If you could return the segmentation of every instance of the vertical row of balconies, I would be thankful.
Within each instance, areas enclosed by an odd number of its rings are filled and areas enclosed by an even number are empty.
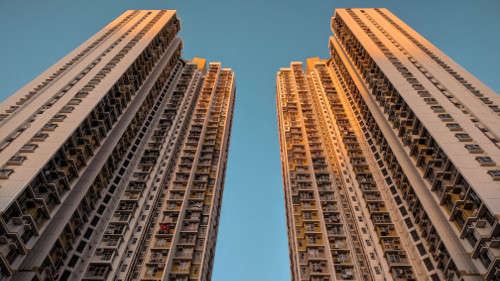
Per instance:
[[[477,254],[483,246],[478,240],[486,241],[494,240],[499,231],[496,220],[491,213],[476,194],[474,190],[460,174],[442,150],[433,139],[401,98],[397,92],[389,90],[393,87],[385,81],[386,87],[381,89],[374,88],[374,93],[381,93],[376,95],[389,120],[399,132],[398,136],[402,139],[402,143],[410,147],[410,155],[428,180],[433,191],[437,193],[441,204],[448,213],[451,220],[460,232],[460,238],[466,237],[472,247],[472,258],[478,258],[487,270],[487,276],[493,276],[492,270],[498,262],[498,258],[495,253],[495,248],[482,250],[483,255]],[[390,163],[389,167],[394,170],[401,170],[389,148],[384,158]],[[447,267],[440,262],[440,256],[434,256],[439,268],[443,269],[447,276],[452,274],[448,267],[453,268],[453,262]],[[478,145],[464,145],[471,153],[481,153],[481,149]],[[451,124],[446,125],[452,130],[461,130],[459,124]],[[421,205],[414,202],[410,202],[411,209],[419,209]],[[404,180],[399,181],[401,185],[405,184],[413,194],[413,190]],[[382,99],[382,92],[390,98]],[[387,146],[386,142],[382,139],[382,145]],[[426,98],[430,104],[433,99]],[[441,114],[443,121],[446,114]],[[384,78],[381,72],[378,77]],[[467,141],[462,137],[459,141]],[[405,71],[404,67],[400,66],[401,70]],[[437,247],[432,247],[431,252]],[[372,79],[367,76],[367,80]]]
[[[442,159],[435,159],[431,156],[439,155],[436,151],[440,151],[434,141],[429,141],[430,137],[425,129],[420,124],[417,120],[412,120],[413,115],[401,99],[398,93],[392,90],[392,86],[386,79],[377,67],[372,67],[366,71],[362,69],[363,65],[358,65],[358,69],[372,89],[372,90],[384,111],[389,115],[388,120],[393,123],[395,128],[400,130],[399,137],[406,137],[402,142],[413,146],[410,154],[418,164],[419,167],[428,163],[429,166],[442,166]],[[398,188],[405,186],[403,189],[403,197],[409,202],[410,210],[420,209],[421,205],[416,203],[414,192],[403,173],[395,157],[375,122],[361,96],[355,87],[351,87],[351,94],[356,101],[358,107],[367,121],[366,125],[372,133],[376,142],[383,152],[382,156],[389,168],[393,173]],[[445,273],[452,272],[455,267],[453,262],[448,263],[450,256],[442,255],[447,260],[445,264],[437,260],[438,268],[442,269]],[[442,253],[447,253],[446,249],[439,239],[436,239],[436,234],[433,234],[431,239],[436,243],[430,247],[431,252],[440,247]],[[342,66],[341,61],[338,55],[332,54],[337,65]],[[373,61],[365,59],[364,66],[374,65]],[[405,134],[406,126],[410,126],[410,137]],[[430,223],[426,223],[426,227],[434,232],[433,228]],[[353,52],[349,55],[356,57],[359,53]],[[345,42],[346,45],[355,44],[352,42]],[[343,77],[349,80],[349,75],[343,75]],[[358,42],[357,48],[363,49]],[[374,81],[382,81],[382,83],[376,82],[370,82],[367,80]],[[411,125],[416,125],[416,131]],[[340,70],[347,73],[347,69]],[[429,235],[429,231],[422,234]],[[390,104],[396,104],[393,106],[387,106]],[[426,266],[431,270],[433,267]],[[436,256],[436,261],[440,256]],[[413,137],[417,134],[418,138]],[[410,122],[407,117],[410,117]]]
[[[343,232],[339,236],[338,229],[338,225],[330,232],[334,235],[329,237],[333,256],[335,275],[338,280],[362,279],[366,280],[370,279],[370,270],[366,267],[370,262],[367,258],[366,251],[362,245],[363,238],[355,221],[356,215],[352,203],[345,194],[347,190],[342,179],[341,172],[344,165],[341,161],[342,157],[337,153],[334,144],[332,140],[338,139],[333,133],[330,122],[341,132],[340,141],[344,136],[343,132],[348,131],[352,135],[352,130],[348,129],[349,123],[333,82],[327,69],[324,63],[314,65],[314,71],[309,72],[311,77],[321,88],[322,92],[326,94],[327,100],[323,101],[323,96],[319,93],[313,96],[319,123],[324,135],[329,136],[323,139],[325,146],[330,146],[328,151],[334,171],[329,175],[334,178],[340,192],[340,198],[337,205],[333,206],[327,204],[328,207],[337,209],[338,212],[334,213],[330,212],[329,216],[324,218],[327,224],[332,222],[341,223],[345,226]],[[332,113],[333,120],[326,112],[329,106]],[[341,222],[342,212],[344,218]]]
[[[161,103],[171,102],[178,96],[174,94],[170,96],[168,101],[164,101],[167,89],[160,91],[166,84],[170,84],[175,73],[179,71],[179,64],[174,68],[170,62],[159,76],[134,118],[128,125],[118,146],[125,149],[121,155],[115,155],[119,159],[127,159],[122,165],[120,175],[124,176],[124,171],[131,170],[131,175],[129,181],[119,199],[115,211],[110,219],[100,243],[90,261],[84,276],[84,280],[103,280],[114,270],[115,258],[123,255],[124,245],[121,241],[127,241],[133,229],[133,222],[142,208],[144,193],[148,191],[148,182],[159,158],[161,149],[170,126],[164,126],[169,120],[164,111],[152,133],[148,143],[143,145],[146,147],[133,171],[128,166],[132,159],[144,134],[157,113]],[[125,153],[132,143],[135,143],[130,153],[125,157]],[[112,182],[116,184],[121,178],[115,178]],[[117,188],[115,187],[108,192],[113,193]],[[178,57],[173,57],[171,61],[177,61]],[[138,134],[139,130],[143,132]]]
[[[158,173],[163,174],[167,162],[168,156],[174,153],[170,151],[166,154],[167,144],[174,145],[175,137],[179,132],[173,127],[174,121],[184,114],[181,104],[185,104],[187,109],[189,101],[184,102],[189,94],[184,91],[179,91],[180,87],[189,83],[195,69],[189,65],[185,67],[180,75],[183,79],[177,80],[177,86],[172,91],[171,84],[180,64],[179,63],[162,92],[154,108],[153,113],[161,109],[161,116],[154,122],[155,126],[150,134],[148,143],[144,144],[145,148],[133,172],[112,219],[107,228],[112,228],[117,223],[132,226],[124,230],[120,239],[126,241],[131,240],[134,234],[132,231],[137,223],[137,217],[149,217],[141,212],[151,213],[150,206],[144,207],[146,200],[140,199],[148,196],[150,201],[152,195],[146,196],[152,190],[157,192],[153,194],[162,194],[162,190],[157,190],[158,186],[153,188],[153,177]],[[96,278],[93,272],[97,269],[109,266],[109,272],[115,270],[115,276],[120,274],[111,260],[109,265],[104,265],[91,261],[86,275],[86,279]],[[126,270],[129,275],[137,277],[136,268],[141,266],[144,261],[144,253],[134,254],[139,257],[136,262],[132,262],[131,267],[126,269],[127,264],[122,264],[120,271]],[[141,239],[146,245],[150,242],[152,231],[141,225],[137,227],[145,230]],[[96,253],[98,257],[100,252],[108,247],[105,242],[109,237],[105,234]],[[125,252],[121,245],[114,245],[114,251],[118,251],[116,256],[123,256]],[[161,202],[152,208],[156,209],[162,206]],[[159,252],[154,255],[166,255],[166,252]],[[152,92],[160,92],[159,88],[153,88]],[[147,120],[153,121],[155,116],[150,116]],[[134,243],[130,246],[136,250],[141,248],[135,248]],[[159,256],[153,260],[158,261]],[[127,253],[127,257],[133,256]],[[172,139],[167,139],[168,135]],[[140,143],[139,139],[136,144]]]
[[[127,127],[123,135],[124,136],[115,147],[101,172],[94,182],[94,186],[88,190],[92,194],[96,194],[99,198],[103,191],[107,189],[113,176],[113,172],[118,168],[118,164],[124,157],[125,153],[130,146],[139,129],[146,118],[145,114],[147,114],[153,106],[157,96],[159,95],[157,91],[151,91],[150,96],[147,97],[136,113],[133,120]],[[115,244],[119,245],[122,239],[116,236],[122,236],[127,230],[127,226],[124,221],[119,220],[110,224],[107,231],[110,236],[106,236],[105,240],[109,240],[111,244]],[[118,120],[109,114],[92,114],[92,116],[102,116],[97,118],[97,120],[110,118],[107,121],[101,120],[98,131],[102,133],[97,135],[101,138],[96,143],[97,147],[106,137],[107,131],[111,130],[109,124],[113,125]],[[90,266],[86,276],[91,279],[99,278],[107,275],[109,265],[102,265],[103,260],[99,258],[99,262]],[[120,219],[125,219],[125,214],[133,211],[137,205],[133,198],[139,194],[136,192],[126,192],[128,202],[121,202],[118,208],[123,217]],[[132,88],[115,85],[106,97],[121,97],[121,107],[127,107],[123,102],[123,97],[127,103],[131,101],[128,94]],[[56,255],[52,254],[49,261],[53,262],[56,272],[64,265],[65,255]],[[169,67],[164,69],[160,77],[156,82],[154,87],[158,87],[159,84],[165,84],[169,74],[173,68]],[[105,98],[101,104],[101,108],[96,110],[107,110],[112,111],[111,106],[119,103],[115,100],[110,100]],[[68,264],[71,268],[79,259],[74,254]],[[99,202],[100,200],[91,199],[93,207],[88,210],[89,214],[94,212],[96,207],[94,202]],[[108,248],[104,251],[99,250],[97,253],[103,252],[105,257],[109,257],[108,253],[112,250]],[[73,241],[85,240],[89,240],[90,236],[78,239],[77,235]],[[179,55],[179,51],[170,59],[176,62]],[[87,229],[86,233],[92,235],[93,230]],[[111,262],[116,255],[111,255],[108,262]],[[64,276],[69,276],[70,272],[65,270]],[[93,124],[97,122],[85,122],[84,125]],[[134,182],[134,187],[136,190],[139,182]],[[79,247],[75,251],[80,252],[84,251]],[[65,245],[71,245],[70,241],[65,241]],[[82,241],[79,245],[85,245],[86,241]],[[101,207],[97,212],[102,215]],[[90,225],[95,225],[94,223],[96,216]],[[125,79],[119,79],[123,82],[128,81]],[[106,274],[100,275],[104,270]],[[53,249],[58,249],[56,244]],[[59,257],[55,262],[54,257]],[[115,189],[108,191],[113,193]],[[86,129],[84,131],[88,132],[90,130]]]
[[[368,210],[368,214],[372,220],[378,239],[383,251],[383,255],[388,263],[392,275],[400,279],[409,278],[412,272],[411,265],[407,259],[406,254],[401,244],[399,236],[395,229],[390,217],[390,213],[385,206],[385,202],[381,195],[359,143],[357,137],[351,124],[344,111],[343,106],[337,91],[325,91],[331,109],[334,114],[336,126],[339,133],[339,139],[343,145],[351,165]],[[329,82],[329,78],[326,77],[322,79]],[[339,80],[340,84],[345,87],[342,80]],[[382,225],[380,218],[384,218]],[[327,76],[326,69],[324,75]],[[322,68],[318,67],[318,70]]]
[[[358,270],[354,268],[359,266],[360,278],[367,280],[371,278],[370,270],[367,266],[370,262],[367,258],[366,250],[361,244],[364,240],[354,219],[356,216],[355,211],[358,208],[352,206],[353,202],[344,194],[347,190],[341,178],[340,173],[344,164],[339,164],[341,157],[337,148],[337,153],[333,153],[333,143],[332,146],[332,162],[336,162],[336,168],[338,171],[336,175],[337,181],[337,185],[342,185],[341,198],[340,202],[345,214],[346,219],[345,223],[350,234],[345,240],[339,243],[344,246],[347,241],[353,249],[352,253],[353,267],[342,267],[336,266],[336,273],[337,279],[349,279],[356,278],[354,273]],[[345,146],[357,145],[356,138],[345,113],[342,103],[325,64],[316,64],[313,76],[317,79],[321,86],[326,98],[326,106],[324,105],[323,98],[318,95],[315,100],[318,108],[323,108],[322,112],[329,106],[332,113],[334,127],[338,130],[338,135],[332,135],[334,131],[330,128],[330,136],[343,142]],[[330,122],[330,115],[324,114],[323,118],[327,121],[323,126],[328,136],[328,129],[326,124]],[[329,217],[330,220],[338,221],[338,217]],[[355,159],[359,155],[352,155],[351,159]],[[356,239],[350,239],[350,237],[356,237]]]
[[[146,258],[147,262],[141,273],[141,280],[152,280],[163,276],[165,271],[168,271],[168,280],[184,280],[199,276],[203,252],[204,240],[206,239],[208,219],[208,209],[204,205],[212,200],[210,194],[214,188],[210,179],[210,169],[213,157],[214,148],[204,142],[206,135],[202,136],[205,118],[212,118],[207,109],[212,97],[212,89],[218,70],[211,67],[208,73],[189,128],[171,183],[161,221],[155,227],[154,242],[150,247]]]
[[[298,115],[297,100],[293,91],[294,83],[293,85],[292,70],[281,70],[278,75],[277,101],[279,113],[278,114],[280,133],[280,140],[282,163],[284,169],[283,174],[287,224],[288,240],[290,256],[291,276],[292,280],[298,280],[301,275],[299,263],[299,248],[298,240],[300,235],[296,229],[300,227],[304,221],[304,218],[294,212],[294,205],[298,203],[298,196],[299,192],[298,188],[309,189],[309,193],[313,193],[312,184],[308,182],[303,182],[297,183],[296,171],[305,172],[307,173],[309,169],[305,155],[304,143],[302,130],[297,120]],[[313,209],[310,213],[304,214],[304,217],[313,218],[317,219],[317,214]],[[317,221],[312,223],[319,225]],[[302,181],[302,174],[300,178]]]
[[[331,273],[331,266],[328,261],[329,249],[325,248],[326,242],[322,231],[321,220],[319,216],[321,208],[325,216],[327,207],[336,205],[336,201],[327,199],[327,192],[330,198],[332,192],[333,192],[323,149],[319,133],[316,126],[312,103],[308,94],[309,90],[307,78],[302,69],[302,64],[292,64],[292,69],[294,76],[297,102],[300,104],[297,113],[302,122],[302,130],[305,134],[301,142],[308,145],[294,145],[292,152],[296,155],[298,159],[306,159],[305,163],[311,163],[303,166],[296,166],[296,180],[299,188],[298,194],[293,196],[294,210],[296,215],[302,215],[303,221],[296,230],[297,236],[299,255],[299,260],[301,279],[308,279],[312,280],[328,278],[330,281]],[[319,190],[314,190],[315,182]],[[321,197],[326,200],[318,201]]]

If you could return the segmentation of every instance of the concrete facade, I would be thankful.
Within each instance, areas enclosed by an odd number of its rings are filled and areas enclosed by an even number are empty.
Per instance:
[[[301,63],[293,63],[278,73],[277,96],[285,197],[293,280],[496,280],[500,279],[499,260],[499,217],[500,179],[499,162],[500,97],[386,9],[337,9],[331,27],[335,35],[329,39],[330,60],[308,59],[305,73]],[[339,230],[343,233],[351,232],[349,246],[341,252],[350,258],[339,260],[340,251],[332,245]],[[313,248],[323,253],[318,261],[307,255]],[[304,219],[312,213],[314,229]],[[315,244],[304,243],[311,236],[315,236]],[[339,217],[331,221],[331,212]],[[343,207],[329,209],[331,204]],[[320,178],[327,179],[326,185]]]
[[[136,11],[126,12],[0,105],[0,252],[1,279],[10,280],[208,280],[211,276],[234,105],[235,86],[234,74],[217,63],[206,64],[205,60],[185,61],[181,58],[182,40],[176,36],[181,27],[175,11],[162,10]],[[186,234],[193,238],[193,243],[185,243],[182,239]],[[169,241],[158,247],[153,243],[161,238]],[[179,256],[180,249],[188,249],[192,254]],[[200,227],[185,229],[185,224],[196,224]],[[169,208],[172,199],[176,202],[175,211]]]

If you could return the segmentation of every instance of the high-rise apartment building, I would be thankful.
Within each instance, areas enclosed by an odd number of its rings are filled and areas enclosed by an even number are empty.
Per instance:
[[[210,280],[213,262],[235,98],[235,82],[233,72],[217,63],[206,64],[202,58],[187,62],[181,59],[182,40],[176,36],[181,27],[175,11],[159,10],[142,11],[136,10],[126,12],[12,96],[0,104],[0,259],[0,280]]]
[[[500,97],[386,9],[337,9],[330,26],[335,35],[329,42],[331,52],[328,60],[308,59],[305,73],[301,62],[292,62],[290,68],[282,68],[277,75],[277,102],[292,280],[500,280],[500,142]]]

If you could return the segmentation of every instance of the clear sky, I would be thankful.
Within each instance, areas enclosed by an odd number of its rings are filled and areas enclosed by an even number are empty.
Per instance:
[[[203,57],[211,61],[220,61],[224,67],[231,67],[235,73],[237,86],[235,115],[213,276],[213,281],[273,281],[290,280],[275,100],[275,77],[280,67],[288,67],[291,61],[303,61],[309,57],[328,58],[328,39],[332,34],[329,27],[335,8],[362,7],[386,7],[495,91],[500,93],[500,52],[500,2],[493,0],[464,1],[460,0],[379,1],[267,0],[178,0],[174,1],[146,0],[44,0],[0,0],[0,100],[1,102],[128,9],[176,9],[181,19],[182,29],[180,36],[184,39],[184,58]]]

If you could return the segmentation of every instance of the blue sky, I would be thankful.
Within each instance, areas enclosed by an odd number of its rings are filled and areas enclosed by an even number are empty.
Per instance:
[[[220,61],[224,67],[231,67],[236,74],[237,98],[230,152],[213,276],[213,281],[273,281],[290,280],[275,101],[275,77],[280,67],[288,67],[291,61],[303,61],[309,57],[327,58],[330,20],[335,8],[358,7],[386,7],[495,91],[500,92],[499,66],[500,26],[500,2],[492,0],[460,1],[391,1],[253,0],[249,1],[223,0],[181,0],[173,1],[145,0],[69,1],[55,0],[37,1],[33,0],[15,1],[0,0],[0,102],[5,99],[128,9],[177,9],[181,19],[182,29],[180,36],[184,39],[184,58],[204,57],[211,61]]]

